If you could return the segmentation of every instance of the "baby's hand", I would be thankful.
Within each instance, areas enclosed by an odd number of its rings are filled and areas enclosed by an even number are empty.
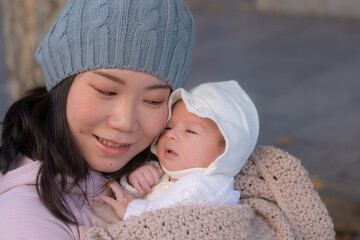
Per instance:
[[[136,169],[129,175],[128,179],[129,183],[140,193],[143,194],[144,192],[151,193],[151,187],[157,184],[164,173],[162,169],[158,167],[148,164],[146,164]]]
[[[124,189],[116,182],[112,182],[109,186],[115,195],[115,199],[101,194],[100,197],[104,202],[112,206],[116,213],[120,218],[122,220],[123,220],[128,204],[136,198],[130,193]]]

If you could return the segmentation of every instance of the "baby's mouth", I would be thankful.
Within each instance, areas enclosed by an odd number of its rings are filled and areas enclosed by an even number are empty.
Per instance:
[[[171,154],[175,154],[175,152],[171,150],[169,150],[168,148],[167,153]]]
[[[169,154],[173,155],[177,155],[175,151],[171,148],[167,147],[165,150],[166,153]]]

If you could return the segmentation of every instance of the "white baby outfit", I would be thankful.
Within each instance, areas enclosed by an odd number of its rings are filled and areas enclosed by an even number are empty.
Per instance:
[[[168,121],[171,117],[171,106],[180,100],[183,100],[188,111],[200,117],[208,118],[214,121],[218,127],[225,140],[225,151],[213,162],[206,168],[195,168],[178,171],[169,171],[161,166],[165,173],[161,179],[159,184],[153,186],[151,193],[133,201],[128,206],[124,218],[125,219],[131,216],[139,216],[141,213],[167,207],[173,207],[177,205],[201,205],[206,206],[228,204],[235,204],[239,202],[240,192],[234,189],[234,177],[240,170],[252,152],[256,144],[259,131],[259,123],[257,111],[254,104],[245,92],[236,81],[232,81],[204,83],[194,88],[188,92],[180,87],[172,93],[169,100],[169,114]],[[126,182],[126,176],[121,181],[121,185],[126,189],[138,196],[137,191]],[[156,154],[156,150],[157,138],[151,146],[152,153]],[[179,179],[175,183],[169,182],[169,176],[175,179]]]

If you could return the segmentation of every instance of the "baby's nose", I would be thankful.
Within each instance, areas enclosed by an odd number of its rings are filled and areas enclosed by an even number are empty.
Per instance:
[[[169,129],[171,130],[168,130],[166,134],[166,138],[170,140],[174,140],[175,141],[177,139],[175,131],[173,129]]]

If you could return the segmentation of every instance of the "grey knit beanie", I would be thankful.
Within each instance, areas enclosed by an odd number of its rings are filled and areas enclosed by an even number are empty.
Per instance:
[[[41,43],[36,52],[36,59],[43,69],[48,90],[50,90],[67,77],[92,69],[109,68],[127,69],[145,72],[156,76],[170,84],[174,89],[182,86],[185,82],[189,69],[194,40],[195,27],[191,14],[181,0],[69,0],[58,16],[53,25]]]

